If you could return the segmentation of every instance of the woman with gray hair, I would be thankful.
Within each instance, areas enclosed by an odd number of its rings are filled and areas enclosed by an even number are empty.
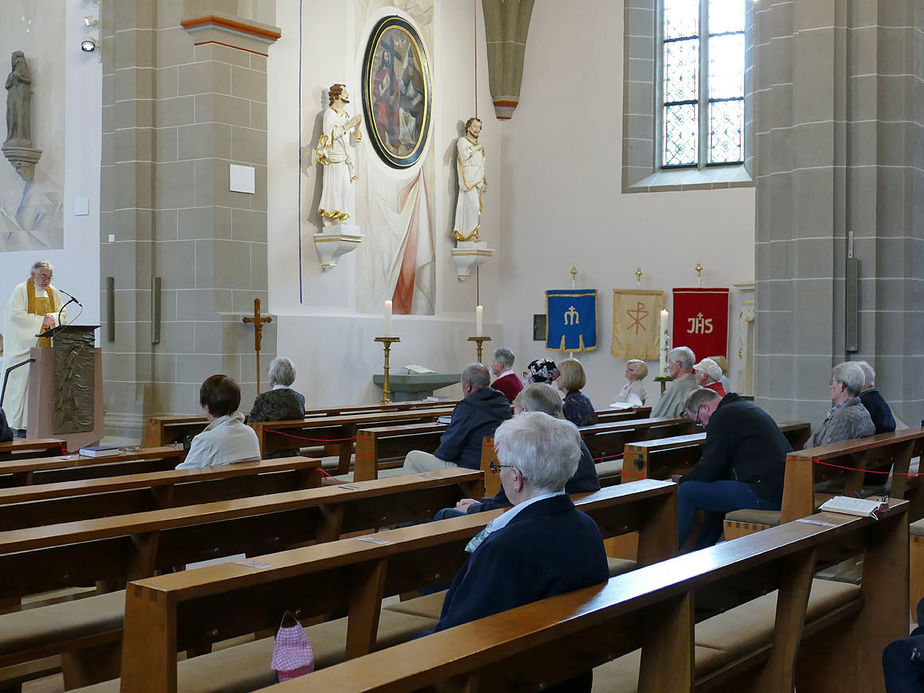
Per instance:
[[[470,555],[454,579],[445,598],[437,632],[545,598],[605,582],[609,575],[601,534],[595,522],[576,508],[563,486],[577,468],[580,435],[572,424],[540,412],[527,412],[501,424],[495,435],[502,484],[514,507],[491,521],[465,548]],[[591,690],[592,672],[587,672],[562,684],[556,690]]]
[[[860,366],[853,362],[843,362],[836,365],[833,370],[829,387],[833,406],[828,412],[824,422],[815,432],[806,447],[816,447],[836,442],[864,437],[874,434],[875,428],[869,413],[860,400],[859,395],[864,385],[865,375]]]
[[[257,396],[254,402],[248,422],[255,422],[299,419],[305,417],[305,399],[303,395],[290,388],[296,376],[294,363],[287,357],[277,357],[271,362],[268,372],[270,384],[272,389]],[[266,458],[275,458],[292,456],[300,454],[298,448],[270,452]]]

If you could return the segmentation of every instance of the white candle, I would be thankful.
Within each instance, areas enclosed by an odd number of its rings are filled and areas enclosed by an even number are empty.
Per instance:
[[[669,333],[669,314],[664,308],[660,312],[660,340],[659,345],[660,349],[659,375],[663,376],[667,374],[668,337]]]
[[[475,314],[476,327],[475,332],[475,336],[483,336],[483,305],[476,305]]]
[[[392,306],[392,301],[387,299],[384,303],[384,337],[390,337],[391,335]]]

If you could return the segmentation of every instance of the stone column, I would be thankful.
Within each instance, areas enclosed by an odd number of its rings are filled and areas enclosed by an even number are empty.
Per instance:
[[[757,299],[757,400],[778,418],[820,421],[829,405],[828,386],[831,365],[848,358],[867,359],[878,371],[877,383],[901,419],[916,425],[924,409],[924,382],[917,376],[924,361],[920,347],[924,334],[924,136],[924,73],[924,4],[882,0],[815,0],[805,3],[763,2],[756,10],[755,130],[756,134],[757,228],[756,269]],[[854,255],[860,259],[858,352],[846,352],[845,272],[848,232],[854,233]]]
[[[104,77],[101,242],[102,305],[107,306],[106,277],[115,277],[115,342],[103,338],[107,434],[140,439],[141,423],[153,413],[197,413],[199,383],[213,373],[226,373],[242,383],[242,410],[248,410],[255,394],[256,375],[252,327],[241,323],[242,316],[252,312],[253,297],[267,305],[266,203],[266,55],[279,30],[226,12],[237,8],[237,2],[150,3],[145,0],[103,2],[102,20]],[[229,191],[230,164],[253,168],[255,194]],[[160,278],[160,331],[157,339],[152,308],[152,279]],[[264,329],[263,364],[275,356],[275,322]]]

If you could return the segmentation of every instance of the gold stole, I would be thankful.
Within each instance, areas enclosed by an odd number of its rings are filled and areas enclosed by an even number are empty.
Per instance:
[[[46,297],[37,297],[31,276],[27,281],[27,312],[31,314],[40,315],[44,316],[45,314],[55,312],[56,308],[53,291],[50,286],[46,291]],[[37,347],[51,347],[51,338],[39,338]]]

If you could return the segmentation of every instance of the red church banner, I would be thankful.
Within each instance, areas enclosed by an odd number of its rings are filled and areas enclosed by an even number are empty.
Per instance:
[[[727,357],[727,347],[729,304],[729,290],[725,288],[674,288],[673,293],[673,312],[672,347],[687,346],[693,350],[698,361],[706,357],[718,355]]]

